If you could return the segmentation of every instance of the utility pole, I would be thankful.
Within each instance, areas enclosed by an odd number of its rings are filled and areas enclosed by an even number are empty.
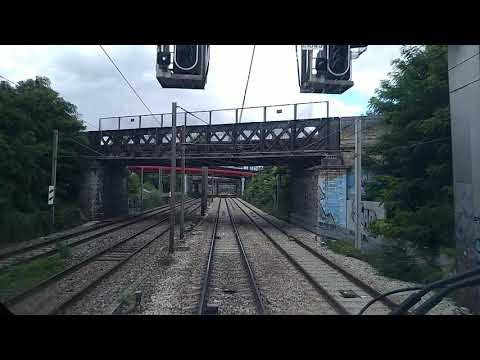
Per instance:
[[[160,193],[162,194],[163,192],[163,185],[162,170],[160,167],[158,170],[158,188]]]
[[[185,118],[185,123],[182,129],[181,140],[182,145],[181,146],[181,165],[182,169],[181,174],[181,199],[180,220],[180,240],[184,240],[184,211],[185,189],[185,183],[186,185],[185,176],[185,157],[186,125],[186,115]]]
[[[142,165],[141,170],[141,176],[140,183],[141,181],[140,194],[140,210],[142,211],[144,210],[143,203],[144,178],[144,169]]]
[[[56,183],[56,177],[58,149],[58,130],[54,129],[53,132],[52,156],[51,185],[53,188],[53,193],[51,217],[51,229],[52,233],[54,231],[55,221],[55,207],[56,199],[55,201]]]
[[[362,174],[361,165],[361,153],[362,149],[361,144],[361,120],[359,116],[355,120],[355,247],[360,250],[362,245],[361,241],[362,239],[360,221],[361,195],[361,172]]]
[[[175,244],[174,240],[175,232],[175,207],[176,173],[176,110],[177,106],[175,101],[172,104],[172,126],[171,149],[171,159],[170,182],[170,222],[169,245],[169,253],[174,253],[175,249],[174,250]]]
[[[276,174],[276,178],[275,176],[276,182],[275,197],[274,210],[277,211],[278,211],[279,207],[279,200],[280,182],[280,175],[278,174]],[[243,194],[243,185],[244,181],[242,181],[242,196]],[[244,180],[244,178],[241,179]]]
[[[201,209],[201,216],[204,216],[206,212],[207,205],[208,187],[208,167],[203,166],[202,169],[202,184],[201,182],[202,188]]]

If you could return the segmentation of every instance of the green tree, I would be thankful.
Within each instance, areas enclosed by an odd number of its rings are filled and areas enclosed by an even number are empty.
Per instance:
[[[287,170],[285,167],[269,166],[258,172],[248,183],[245,189],[244,196],[245,200],[260,208],[277,216],[286,217],[288,216],[288,181]],[[281,175],[278,213],[273,212],[273,201],[276,188],[276,174]]]
[[[2,230],[2,241],[9,241],[26,239],[45,233],[48,227],[47,189],[50,182],[52,139],[53,129],[59,129],[59,144],[56,193],[59,225],[68,217],[66,211],[73,208],[80,188],[83,163],[79,157],[82,150],[78,143],[87,144],[87,138],[80,131],[84,129],[75,105],[66,101],[51,88],[49,80],[43,76],[19,82],[18,86],[12,87],[6,82],[0,82],[0,166],[2,170],[0,176],[0,226]]]
[[[374,224],[372,230],[397,242],[416,248],[429,262],[441,247],[452,245],[453,225],[452,168],[451,155],[448,81],[447,64],[447,46],[438,45],[406,46],[401,49],[401,57],[392,62],[393,70],[389,75],[389,79],[382,81],[381,85],[369,102],[369,113],[381,115],[391,130],[379,139],[379,143],[366,150],[365,166],[378,174],[373,182],[366,185],[367,197],[384,202],[387,210],[387,218]]]
[[[140,192],[140,177],[134,172],[130,172],[129,178],[128,181],[128,188],[129,196],[132,197],[138,197]]]

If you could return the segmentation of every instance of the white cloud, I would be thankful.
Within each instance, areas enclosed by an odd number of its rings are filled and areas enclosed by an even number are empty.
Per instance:
[[[374,90],[380,85],[380,81],[387,78],[388,73],[391,69],[391,61],[400,56],[400,45],[375,45],[368,47],[366,52],[357,59],[353,61],[352,68],[355,85],[355,90],[369,97],[374,95]]]
[[[15,82],[40,75],[51,78],[53,88],[69,101],[77,105],[84,119],[96,125],[98,117],[148,113],[97,45],[73,46],[36,46],[0,46],[0,74]],[[162,89],[155,77],[156,46],[114,46],[104,45],[105,48],[153,112],[170,112],[171,102],[175,101],[192,111],[241,106],[252,49],[252,45],[211,45],[211,60],[206,90]],[[354,88],[341,95],[300,94],[298,86],[296,58],[293,45],[257,45],[245,106],[252,106],[330,100],[331,116],[342,116],[357,115],[363,112],[366,105],[354,102],[355,92],[369,97],[389,71],[391,60],[399,55],[399,46],[371,46],[353,65]]]

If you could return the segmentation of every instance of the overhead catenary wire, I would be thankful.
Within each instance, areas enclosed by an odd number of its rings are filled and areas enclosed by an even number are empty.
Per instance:
[[[59,133],[59,135],[65,139],[66,139],[70,140],[79,145],[99,155],[104,156],[106,155],[78,141],[72,137],[64,135],[64,134]]]
[[[295,45],[296,60],[297,66],[297,70],[298,84],[301,89],[300,69],[299,67],[298,52],[298,45]]]
[[[238,121],[240,124],[243,113],[243,110],[245,103],[246,96],[248,88],[251,71],[253,62],[256,45],[253,46],[253,47],[251,59],[249,69],[248,75],[243,98],[242,105],[240,113],[239,121]]]
[[[1,78],[12,84],[16,86],[20,85],[19,84],[15,82],[10,80],[4,76],[2,75],[0,75],[0,79]],[[96,128],[96,125],[92,125],[94,124],[86,120],[82,119],[81,121],[87,123],[95,128]]]
[[[18,86],[18,83],[12,81],[5,77],[6,76],[0,75],[0,78],[2,78],[8,82],[9,82],[14,85],[17,86]]]
[[[158,124],[162,124],[161,123],[146,104],[138,93],[134,88],[129,81],[122,72],[107,52],[103,47],[104,46],[100,45],[99,46],[110,61],[123,78],[127,84],[141,102],[157,122]]]
[[[209,125],[209,123],[197,116],[191,112],[187,110],[181,106],[177,104],[177,107],[183,110],[187,113],[191,115],[201,121],[207,125]]]
[[[385,150],[395,150],[405,148],[410,148],[426,144],[437,142],[445,141],[450,139],[450,137],[444,137],[442,138],[438,138],[415,143],[412,144],[399,146],[388,148]],[[337,130],[332,131],[329,133],[324,137],[318,140],[307,145],[307,147],[309,147],[325,140],[330,136],[338,134],[354,125],[353,121],[351,124],[344,127],[343,129]],[[368,130],[368,128],[363,126],[359,133],[362,133]],[[358,133],[355,129],[352,135],[353,137]]]
[[[86,120],[82,119],[80,120],[84,123],[86,123],[92,126],[94,129],[97,128],[97,125],[95,125],[92,123]]]

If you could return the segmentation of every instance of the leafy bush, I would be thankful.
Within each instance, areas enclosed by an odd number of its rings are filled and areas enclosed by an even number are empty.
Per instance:
[[[20,292],[49,277],[65,269],[65,264],[59,255],[54,255],[54,256],[38,259],[28,263],[11,266],[1,271],[0,272],[0,287],[2,290],[1,295],[7,297]]]
[[[0,227],[2,230],[2,242],[12,242],[28,240],[37,236],[47,234],[49,230],[50,214],[48,211],[37,211],[27,212],[19,211],[15,209],[12,209],[5,213],[0,219]]]
[[[441,277],[441,271],[435,262],[441,248],[453,246],[453,215],[451,138],[449,104],[447,54],[447,45],[428,45],[426,46],[406,46],[401,49],[401,57],[392,62],[393,67],[388,79],[383,81],[369,102],[369,113],[381,116],[389,129],[376,144],[366,149],[364,165],[378,175],[366,185],[366,197],[371,200],[383,202],[387,213],[387,218],[373,223],[368,229],[376,234],[384,236],[388,241],[371,259],[382,274],[404,280],[422,282]]]
[[[0,169],[0,220],[2,235],[0,242],[23,241],[49,232],[49,207],[47,203],[47,190],[50,183],[52,140],[53,129],[57,129],[59,134],[56,199],[73,202],[77,200],[82,180],[82,174],[85,164],[78,155],[85,150],[77,144],[88,145],[88,139],[81,130],[85,128],[80,119],[76,107],[62,98],[51,87],[50,81],[43,77],[18,82],[18,86],[13,87],[5,81],[0,81]],[[62,207],[60,204],[56,209],[59,214],[59,224],[70,222],[62,218]]]
[[[418,258],[404,243],[396,241],[394,242],[388,242],[383,244],[380,249],[375,250],[368,254],[367,260],[381,275],[409,282],[413,282],[426,283],[440,279],[444,276],[441,269],[433,265],[427,263]]]
[[[56,247],[61,258],[66,259],[64,258],[69,258],[71,255],[71,249],[67,244],[65,241],[61,241],[56,244]]]
[[[326,243],[328,248],[333,251],[340,254],[350,257],[356,258],[362,260],[366,260],[367,258],[365,254],[360,250],[356,248],[355,247],[354,245],[349,242],[341,240],[327,240]]]
[[[266,167],[261,171],[260,171],[248,182],[244,192],[244,199],[259,208],[278,217],[288,217],[288,176],[286,173],[286,168],[282,167],[270,166],[272,167]],[[280,180],[279,202],[278,211],[274,211],[273,207],[274,203],[274,196],[276,188],[276,174],[281,175]]]

